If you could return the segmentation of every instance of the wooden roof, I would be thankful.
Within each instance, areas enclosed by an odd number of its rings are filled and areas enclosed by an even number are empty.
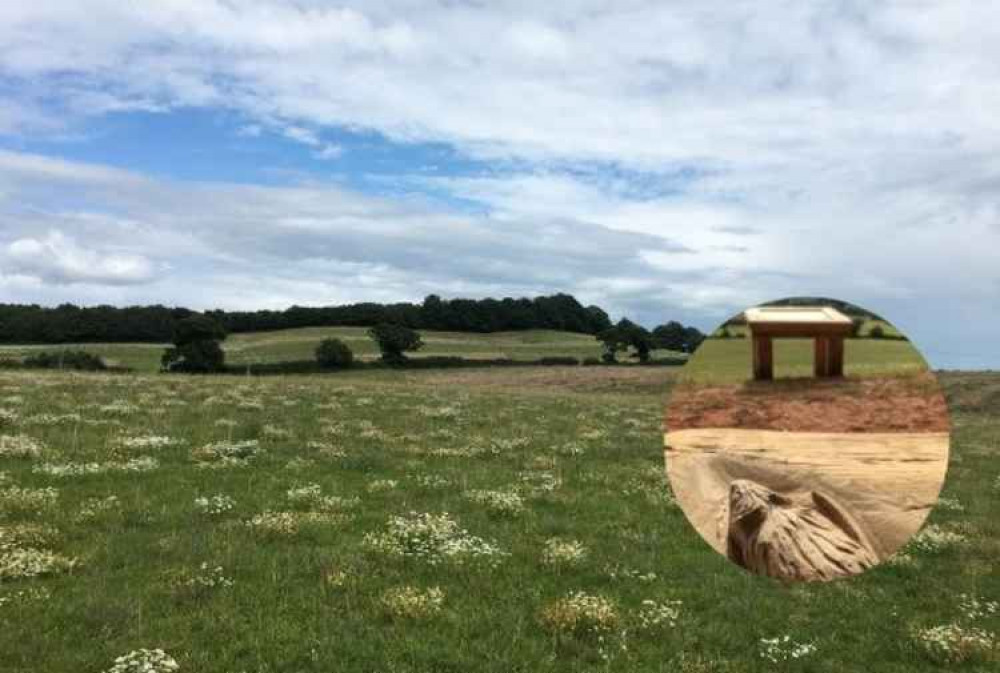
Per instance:
[[[749,329],[755,334],[781,336],[798,336],[805,337],[831,335],[846,335],[852,331],[853,325],[850,318],[834,308],[826,306],[773,306],[747,309],[744,313]]]

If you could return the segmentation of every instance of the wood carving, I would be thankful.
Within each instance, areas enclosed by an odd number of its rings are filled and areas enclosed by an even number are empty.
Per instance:
[[[848,513],[831,498],[814,490],[803,504],[753,481],[739,478],[731,483],[728,496],[727,554],[731,560],[755,573],[786,580],[825,581],[857,574],[877,564],[877,558]]]

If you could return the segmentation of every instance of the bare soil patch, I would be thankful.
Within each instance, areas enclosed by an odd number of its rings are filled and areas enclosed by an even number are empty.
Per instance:
[[[929,372],[911,376],[833,380],[797,379],[719,386],[679,385],[674,388],[665,417],[666,429],[670,431],[699,428],[731,428],[809,432],[948,432],[949,426],[946,401],[933,375]]]

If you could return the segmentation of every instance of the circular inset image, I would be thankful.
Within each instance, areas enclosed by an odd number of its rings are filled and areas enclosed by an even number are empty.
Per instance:
[[[888,558],[918,531],[936,502],[946,474],[949,445],[949,424],[945,399],[925,360],[906,338],[881,316],[844,301],[813,298],[789,298],[750,308],[728,320],[708,336],[682,370],[665,411],[665,452],[667,473],[675,495],[691,525],[717,551],[750,572],[786,580],[825,581],[858,574]]]

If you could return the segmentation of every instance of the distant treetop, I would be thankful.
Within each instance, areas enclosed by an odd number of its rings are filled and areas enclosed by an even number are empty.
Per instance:
[[[582,306],[572,295],[560,294],[530,298],[443,299],[436,295],[428,295],[422,303],[362,303],[322,307],[293,306],[285,310],[235,311],[211,310],[203,314],[219,324],[226,333],[242,333],[306,327],[349,326],[369,327],[386,322],[416,329],[488,333],[532,329],[549,329],[589,334],[595,334],[612,326],[608,314],[598,306]],[[83,307],[67,304],[52,308],[35,305],[0,304],[0,343],[17,344],[47,343],[130,342],[162,343],[173,342],[178,323],[197,313],[185,308],[171,308],[160,305],[121,307],[105,306]]]

